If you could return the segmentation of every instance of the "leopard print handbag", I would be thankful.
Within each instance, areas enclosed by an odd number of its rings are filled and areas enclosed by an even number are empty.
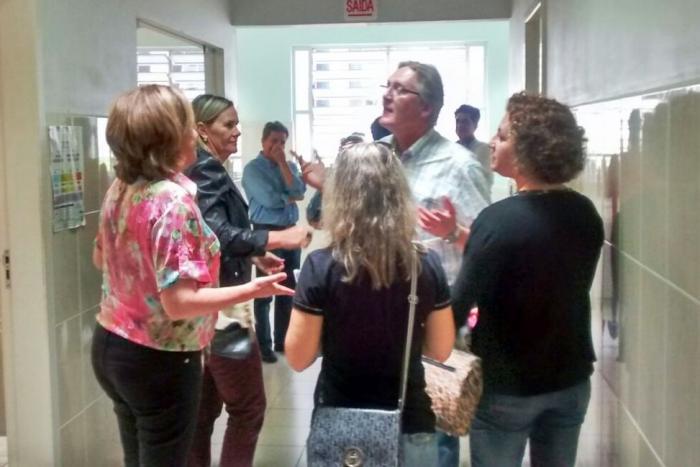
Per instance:
[[[483,389],[482,371],[480,359],[471,353],[454,349],[444,364],[423,356],[423,365],[425,373],[426,390],[432,401],[432,409],[436,416],[436,427],[445,432],[454,436],[462,436],[467,434],[476,411]]]

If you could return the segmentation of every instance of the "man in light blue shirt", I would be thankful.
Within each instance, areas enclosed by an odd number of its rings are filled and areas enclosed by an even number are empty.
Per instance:
[[[440,75],[433,66],[415,62],[403,62],[389,78],[383,98],[384,111],[379,123],[392,131],[392,135],[381,140],[392,145],[403,163],[406,175],[414,198],[419,207],[419,226],[418,238],[438,253],[450,284],[456,279],[464,247],[468,238],[470,222],[490,203],[490,189],[483,169],[473,153],[458,144],[448,140],[437,132],[434,127],[443,104],[443,89]]]
[[[434,128],[444,101],[444,94],[441,77],[434,66],[415,62],[402,62],[394,73],[388,78],[383,99],[383,113],[379,121],[381,125],[390,130],[393,134],[381,140],[392,145],[403,164],[406,176],[414,198],[418,205],[419,232],[416,237],[438,254],[450,285],[454,283],[459,271],[463,251],[469,236],[469,225],[482,209],[490,203],[490,189],[483,168],[471,151],[443,137]],[[457,467],[459,463],[459,439],[440,432],[436,443],[424,443],[421,449],[426,457],[433,459],[439,458],[439,467]],[[433,465],[434,461],[426,461],[425,465]]]
[[[296,164],[287,161],[284,150],[289,130],[281,123],[276,121],[266,123],[263,131],[261,152],[244,167],[242,184],[249,202],[249,215],[254,229],[275,230],[282,230],[295,225],[300,217],[296,202],[303,199],[306,188]],[[273,351],[269,319],[269,311],[272,297],[254,300],[256,331],[261,350],[262,360],[273,364],[277,359]],[[283,352],[286,333],[289,323],[292,305],[292,297],[275,298],[274,315],[274,350]],[[271,251],[284,260],[287,278],[284,284],[293,289],[297,285],[292,271],[300,266],[300,249],[289,250],[279,249]],[[257,274],[261,275],[262,271],[258,270]]]

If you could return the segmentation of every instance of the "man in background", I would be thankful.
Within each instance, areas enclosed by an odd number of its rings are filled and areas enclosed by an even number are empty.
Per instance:
[[[249,215],[254,229],[272,231],[283,230],[295,225],[300,217],[296,201],[302,200],[306,190],[306,186],[295,163],[286,161],[285,146],[289,134],[287,128],[281,123],[276,121],[266,123],[263,131],[261,152],[245,166],[242,178],[242,184],[249,202]],[[254,300],[254,311],[256,322],[256,331],[261,350],[261,357],[264,362],[273,363],[277,361],[274,351],[283,352],[286,333],[289,323],[292,305],[292,297],[275,298],[274,313],[274,348],[272,343],[269,316],[269,311],[272,297]],[[283,285],[294,289],[296,283],[293,271],[300,267],[301,249],[276,249],[271,252],[284,260],[284,270],[288,275]],[[262,271],[258,270],[256,274],[261,275]]]
[[[493,183],[493,173],[490,164],[490,149],[488,144],[476,139],[474,134],[478,126],[480,118],[480,109],[469,105],[463,104],[455,111],[455,130],[459,139],[456,141],[474,154],[484,170],[490,190]]]

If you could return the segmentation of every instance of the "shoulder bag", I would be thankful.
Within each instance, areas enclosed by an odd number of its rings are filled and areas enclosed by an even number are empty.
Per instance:
[[[443,364],[424,356],[422,360],[425,374],[426,392],[431,397],[431,407],[436,416],[436,428],[454,436],[462,436],[467,434],[476,411],[482,392],[483,383],[480,359],[471,353],[455,349]]]
[[[402,465],[401,434],[401,414],[404,406],[411,346],[415,316],[415,307],[418,300],[416,293],[417,271],[417,252],[414,252],[412,262],[408,325],[400,383],[398,406],[397,410],[387,410],[333,407],[319,407],[314,411],[310,433],[307,443],[307,460],[309,467],[393,467]]]

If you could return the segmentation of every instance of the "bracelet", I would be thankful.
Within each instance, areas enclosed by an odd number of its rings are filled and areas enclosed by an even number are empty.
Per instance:
[[[456,224],[454,230],[449,234],[445,237],[442,239],[447,242],[451,244],[456,242],[459,238],[461,234],[461,230],[458,224]]]

